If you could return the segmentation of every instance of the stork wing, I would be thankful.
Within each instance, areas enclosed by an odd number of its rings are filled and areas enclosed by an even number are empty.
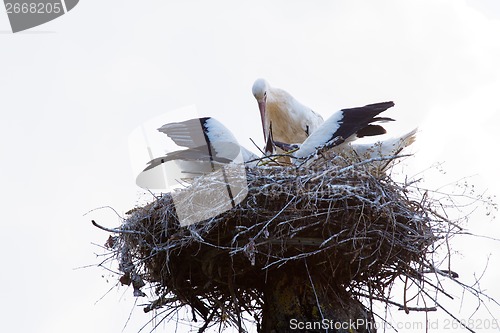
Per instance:
[[[318,148],[331,146],[332,147],[341,144],[346,141],[350,141],[357,137],[378,135],[385,133],[385,129],[379,125],[373,125],[370,123],[389,121],[394,120],[390,118],[376,117],[377,115],[395,105],[393,102],[384,102],[353,108],[343,109],[335,113],[331,116],[315,131],[305,140],[294,156],[301,158],[305,157],[314,153]]]
[[[185,147],[192,148],[200,147],[207,144],[207,140],[205,136],[205,132],[203,127],[203,123],[202,119],[207,119],[205,118],[196,118],[185,121],[174,123],[169,123],[164,125],[157,130],[164,133],[174,141],[177,145]]]
[[[179,146],[191,148],[202,147],[200,146],[213,144],[218,141],[229,142],[237,144],[238,142],[231,131],[229,130],[216,119],[211,117],[206,117],[202,118],[196,118],[177,123],[173,123],[165,124],[157,130],[166,134]]]
[[[411,131],[399,137],[390,138],[385,140],[374,143],[366,144],[368,143],[360,144],[356,143],[352,143],[351,146],[354,151],[360,158],[364,159],[368,159],[380,157],[388,157],[397,155],[405,148],[409,146],[415,142],[416,138],[417,128],[416,128]]]
[[[177,160],[182,161],[203,162],[217,164],[227,164],[233,162],[240,152],[240,146],[230,143],[224,143],[225,148],[222,154],[212,151],[207,145],[187,149],[170,152],[164,156],[156,158],[148,162],[148,166],[142,171],[146,171],[164,163]]]
[[[342,117],[338,122],[338,127],[335,132],[331,136],[332,139],[338,136],[342,137],[346,139],[354,135],[359,133],[358,137],[378,135],[386,133],[385,129],[379,125],[370,125],[374,122],[380,122],[393,121],[393,119],[384,117],[375,117],[380,113],[385,111],[389,108],[394,106],[394,102],[382,102],[354,108],[345,109],[341,109]]]

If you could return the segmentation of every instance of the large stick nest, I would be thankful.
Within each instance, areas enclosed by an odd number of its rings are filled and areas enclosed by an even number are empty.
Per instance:
[[[258,167],[246,169],[248,192],[243,201],[228,211],[204,221],[187,226],[180,225],[171,193],[164,194],[152,203],[131,211],[116,235],[106,243],[116,253],[123,276],[119,280],[124,284],[132,284],[136,295],[146,295],[141,290],[148,282],[156,298],[145,308],[146,312],[157,308],[175,309],[188,305],[208,323],[235,320],[235,314],[244,311],[258,319],[261,313],[266,276],[272,269],[292,273],[297,269],[304,269],[304,259],[315,277],[355,294],[369,293],[371,299],[386,300],[388,290],[398,276],[408,276],[415,280],[430,265],[427,257],[432,251],[431,245],[438,239],[435,224],[437,218],[423,197],[416,195],[409,184],[396,182],[388,175],[375,175],[369,163],[362,163],[341,166],[328,163],[318,163],[307,168],[281,167]],[[177,191],[209,190],[214,180],[208,175],[194,181],[189,187]],[[225,172],[232,173],[231,167],[227,166]]]

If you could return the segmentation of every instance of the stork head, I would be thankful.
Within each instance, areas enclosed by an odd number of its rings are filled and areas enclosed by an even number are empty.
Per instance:
[[[260,113],[261,117],[263,131],[265,140],[267,140],[266,135],[266,106],[267,96],[269,88],[269,84],[264,79],[260,78],[253,83],[252,92],[258,103]]]
[[[269,87],[269,85],[265,79],[259,78],[254,83],[252,88],[252,92],[255,98],[259,101],[265,100],[267,95],[267,91]]]

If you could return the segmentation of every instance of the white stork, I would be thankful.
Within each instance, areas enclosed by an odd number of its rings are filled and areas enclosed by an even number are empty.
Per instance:
[[[212,218],[234,207],[244,199],[248,192],[247,177],[244,163],[256,164],[257,156],[239,145],[236,139],[229,130],[214,118],[208,117],[204,118],[197,118],[175,123],[169,123],[160,127],[159,131],[166,134],[179,146],[187,147],[187,149],[171,152],[162,157],[151,160],[145,170],[138,175],[136,182],[141,188],[169,188],[180,185],[184,180],[188,183],[196,179],[199,185],[193,188],[186,187],[181,191],[170,191],[180,225],[185,226]],[[165,168],[154,168],[162,164]],[[201,176],[210,175],[207,179]],[[230,168],[226,167],[231,164]]]
[[[175,151],[168,153],[164,156],[156,158],[150,161],[143,172],[167,162],[173,161],[178,165],[182,172],[186,174],[186,178],[190,178],[218,170],[222,164],[237,163],[256,164],[257,156],[245,148],[240,145],[232,133],[221,123],[214,118],[210,117],[196,118],[181,122],[165,124],[157,130],[166,134],[178,145],[189,149]]]
[[[267,81],[263,79],[257,79],[253,85],[252,92],[258,103],[260,112],[264,136],[266,143],[266,153],[270,152],[267,148],[267,144],[270,138],[277,141],[287,143],[303,143],[309,135],[318,129],[323,122],[323,118],[312,110],[299,102],[287,92],[278,88],[271,87]]]
[[[355,142],[350,144],[350,148],[356,153],[356,155],[363,159],[369,159],[377,157],[392,156],[398,155],[403,149],[409,146],[415,142],[416,138],[417,128],[416,128],[411,131],[398,137],[393,137],[382,141],[378,141],[374,143],[359,143]]]
[[[299,159],[305,158],[315,153],[319,148],[332,148],[337,151],[341,150],[349,143],[358,138],[385,134],[386,130],[380,125],[372,123],[381,122],[393,121],[393,119],[385,117],[377,117],[378,115],[394,105],[393,101],[366,105],[367,106],[352,108],[339,110],[331,116],[314,132],[304,141],[299,150],[295,152],[294,156]]]
[[[397,156],[401,151],[415,142],[416,139],[417,127],[411,131],[398,137],[394,137],[372,143],[365,143],[351,142],[346,145],[345,144],[336,146],[325,152],[332,151],[337,154],[341,154],[353,162],[359,162],[372,159],[371,167],[379,171],[385,171],[387,168],[393,161],[392,159],[384,160],[384,158]],[[279,148],[285,151],[293,151],[300,152],[301,144],[293,144],[291,145],[278,142],[275,142]],[[299,165],[303,162],[303,159],[295,159],[294,164]],[[293,153],[290,155],[294,156],[297,155]]]
[[[401,151],[415,142],[416,139],[417,127],[411,131],[398,137],[393,137],[382,141],[378,141],[374,143],[358,143],[354,142],[349,145],[349,149],[345,149],[347,155],[351,154],[354,160],[360,161],[381,158],[381,160],[375,160],[369,163],[371,167],[379,171],[385,171],[394,160],[395,159],[383,160],[384,157],[391,157],[396,156],[401,153]]]
[[[383,102],[360,107],[347,109],[343,109],[335,113],[323,123],[320,128],[304,141],[303,144],[288,144],[274,141],[273,143],[283,150],[288,151],[294,150],[295,164],[299,164],[310,156],[314,156],[318,150],[322,150],[331,151],[337,154],[344,153],[348,155],[352,155],[358,160],[366,160],[374,158],[395,156],[415,141],[417,128],[399,137],[391,138],[373,143],[357,143],[355,139],[367,136],[385,135],[386,131],[381,125],[373,123],[382,122],[393,121],[393,118],[383,117],[378,117],[378,115],[394,105],[394,102]],[[381,161],[376,163],[380,170],[384,169],[389,165],[390,161]]]

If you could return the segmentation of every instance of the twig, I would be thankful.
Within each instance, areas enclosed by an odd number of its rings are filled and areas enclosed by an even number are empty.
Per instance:
[[[146,235],[146,233],[140,231],[134,230],[127,230],[111,228],[107,228],[100,225],[94,220],[91,221],[94,226],[105,231],[113,233],[126,234],[131,234]]]

